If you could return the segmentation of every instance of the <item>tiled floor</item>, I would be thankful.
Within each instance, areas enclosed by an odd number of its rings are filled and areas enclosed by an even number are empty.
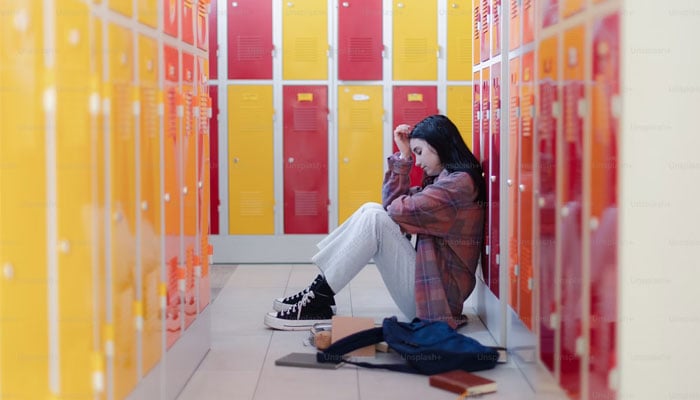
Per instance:
[[[212,269],[211,348],[177,400],[262,400],[324,398],[356,400],[429,399],[441,400],[456,399],[455,394],[428,386],[428,377],[380,370],[369,370],[347,365],[337,370],[323,370],[276,366],[273,361],[292,351],[315,353],[315,348],[305,345],[304,341],[310,334],[306,331],[277,331],[266,328],[263,322],[264,314],[271,310],[272,298],[294,293],[306,286],[319,273],[314,265],[240,265],[236,266],[217,266]],[[369,264],[353,281],[336,296],[339,315],[346,315],[374,317],[378,324],[385,316],[400,315],[398,309],[393,303],[375,267]],[[502,400],[561,399],[551,384],[539,383],[530,385],[515,362],[511,361],[492,370],[477,373],[497,381],[498,392],[484,397]],[[493,339],[473,310],[466,310],[471,322],[460,330],[486,344],[495,344]]]

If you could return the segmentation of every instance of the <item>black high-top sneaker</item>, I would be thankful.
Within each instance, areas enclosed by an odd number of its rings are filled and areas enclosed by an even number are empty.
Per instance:
[[[315,288],[324,281],[323,275],[319,274],[309,286],[301,291],[297,293],[287,297],[283,297],[277,298],[273,300],[273,310],[278,312],[287,310],[299,302],[303,297],[307,293]],[[332,310],[335,315],[336,312],[336,305],[335,301],[334,296],[330,295],[330,305]]]
[[[330,303],[332,296],[325,295],[310,289],[306,294],[304,294],[299,302],[293,305],[287,310],[276,312],[270,312],[266,314],[264,322],[268,326],[275,329],[284,330],[309,330],[314,324],[323,322],[330,323],[333,316],[333,312]]]

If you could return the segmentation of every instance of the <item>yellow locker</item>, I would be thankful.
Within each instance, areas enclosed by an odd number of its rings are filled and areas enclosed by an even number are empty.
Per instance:
[[[283,43],[282,47],[283,55],[283,79],[296,80],[312,79],[325,80],[328,76],[328,54],[329,48],[327,26],[328,22],[327,13],[328,2],[324,0],[303,0],[291,2],[283,2],[283,14],[282,18],[283,36]]]
[[[273,134],[273,95],[272,86],[264,85],[249,86],[232,86],[228,87],[229,177],[229,230],[231,234],[274,234],[274,209]]]
[[[96,322],[93,318],[94,271],[98,264],[94,257],[95,220],[97,216],[93,204],[93,197],[98,189],[93,179],[93,164],[96,160],[95,154],[96,144],[90,130],[89,103],[91,90],[90,69],[89,14],[87,4],[78,0],[65,0],[56,14],[56,30],[55,34],[56,56],[56,154],[57,200],[58,280],[60,376],[61,380],[60,395],[75,398],[89,398],[93,395],[91,354],[95,349],[94,329]]]
[[[141,218],[141,304],[135,310],[142,312],[143,323],[142,342],[142,364],[144,375],[161,359],[161,323],[159,313],[159,300],[158,285],[160,281],[161,249],[162,232],[161,225],[160,178],[161,174],[160,155],[160,121],[158,113],[158,46],[155,40],[139,34],[138,41],[138,59],[140,115],[140,156],[141,197],[138,205]]]
[[[437,7],[436,0],[393,0],[393,80],[437,80],[437,57],[438,53],[437,28]]]
[[[126,16],[131,17],[133,13],[133,0],[107,0],[107,4],[109,8],[122,14]]]
[[[136,331],[134,317],[134,277],[136,261],[135,218],[135,146],[133,102],[136,97],[133,84],[133,37],[128,29],[110,23],[108,32],[109,60],[109,74],[106,84],[110,106],[109,141],[109,152],[110,206],[108,217],[110,236],[109,250],[111,265],[111,275],[107,277],[112,286],[112,321],[114,328],[114,377],[116,398],[124,398],[136,385],[136,350],[135,343]]]
[[[472,131],[473,131],[472,108],[472,86],[447,86],[447,116],[455,123],[468,147],[473,151],[473,146],[472,142],[473,138]]]
[[[49,395],[47,280],[46,226],[47,196],[45,138],[45,122],[42,100],[46,86],[44,71],[43,16],[42,3],[19,0],[3,0],[0,18],[0,113],[0,267],[0,369],[0,398],[44,399]]]
[[[369,202],[381,202],[381,184],[384,159],[382,154],[383,142],[383,86],[340,86],[338,92],[338,116],[339,120],[338,135],[338,216],[340,224],[364,203]]]
[[[448,2],[447,21],[447,50],[446,59],[448,80],[462,80],[466,81],[471,80],[472,62],[472,19],[471,0],[452,0]]]
[[[158,20],[158,2],[153,0],[137,0],[137,15],[139,22],[154,28],[157,28]]]

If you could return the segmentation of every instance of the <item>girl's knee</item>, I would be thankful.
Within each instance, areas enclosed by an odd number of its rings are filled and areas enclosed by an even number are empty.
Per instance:
[[[384,210],[383,206],[381,204],[374,202],[368,202],[363,204],[360,208],[360,210],[364,212],[367,211]]]

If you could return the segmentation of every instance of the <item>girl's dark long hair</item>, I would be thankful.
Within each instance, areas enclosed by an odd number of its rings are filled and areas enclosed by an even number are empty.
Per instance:
[[[415,125],[408,138],[415,138],[424,140],[435,149],[444,168],[451,172],[460,171],[468,173],[473,180],[478,190],[478,201],[485,205],[486,199],[486,191],[482,168],[480,163],[465,143],[458,129],[450,119],[443,115],[432,115],[424,119]]]

